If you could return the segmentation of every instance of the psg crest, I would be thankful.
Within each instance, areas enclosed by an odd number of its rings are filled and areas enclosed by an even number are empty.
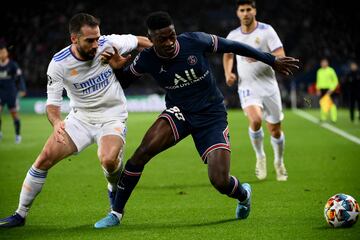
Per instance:
[[[197,59],[196,56],[192,55],[190,55],[187,59],[188,64],[191,65],[195,65],[197,63]]]

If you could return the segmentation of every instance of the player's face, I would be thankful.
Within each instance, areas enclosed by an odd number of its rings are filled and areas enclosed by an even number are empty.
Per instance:
[[[149,35],[150,39],[153,44],[156,51],[159,55],[166,57],[170,57],[174,56],[176,48],[176,34],[175,29],[173,25],[157,30],[151,31],[150,30]]]
[[[247,26],[249,26],[254,22],[256,14],[256,8],[253,7],[249,4],[245,4],[243,5],[239,5],[239,6],[237,10],[237,15],[240,20],[241,24]]]
[[[322,60],[321,60],[320,64],[322,68],[324,68],[328,67],[329,63],[328,64],[328,60],[324,59]]]
[[[8,52],[6,48],[1,48],[0,51],[0,59],[2,62],[6,60],[8,57]]]
[[[72,40],[75,45],[78,52],[81,57],[85,60],[92,60],[95,56],[97,51],[98,45],[98,41],[100,37],[100,30],[98,26],[94,27],[91,27],[86,25],[81,28],[81,29],[80,33],[75,35],[74,38],[72,35]]]

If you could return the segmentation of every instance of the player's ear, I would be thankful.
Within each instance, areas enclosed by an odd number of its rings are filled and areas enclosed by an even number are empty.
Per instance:
[[[78,37],[76,33],[71,33],[71,41],[73,44],[77,44]]]

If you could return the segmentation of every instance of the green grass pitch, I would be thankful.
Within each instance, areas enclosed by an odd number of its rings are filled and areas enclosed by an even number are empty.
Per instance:
[[[348,229],[333,229],[327,226],[323,214],[325,202],[332,195],[341,192],[348,193],[360,201],[360,146],[296,115],[290,111],[286,111],[283,126],[286,136],[285,160],[289,175],[288,182],[276,182],[272,161],[272,151],[268,132],[265,130],[265,149],[268,160],[268,178],[264,181],[258,181],[254,175],[255,160],[247,132],[247,120],[241,111],[229,111],[229,122],[232,150],[231,173],[239,178],[241,182],[249,182],[253,189],[252,210],[248,219],[240,221],[234,220],[236,201],[220,194],[209,184],[206,165],[202,164],[190,137],[152,159],[145,169],[138,185],[127,204],[125,217],[119,227],[102,230],[93,229],[93,224],[107,214],[109,206],[106,189],[106,182],[96,154],[96,147],[92,146],[80,154],[65,159],[50,170],[43,190],[35,201],[28,217],[25,227],[13,229],[0,229],[0,239],[171,239],[360,239],[360,222]],[[15,146],[12,122],[9,115],[3,115],[3,129],[4,137],[0,145],[0,217],[11,215],[17,207],[20,188],[26,173],[41,149],[51,129],[45,116],[33,115],[22,115],[23,143]],[[130,113],[128,123],[128,132],[126,150],[126,159],[131,155],[140,142],[146,130],[156,118],[157,113]],[[336,126],[360,138],[360,125],[349,123],[347,110],[340,110],[339,121]],[[318,112],[309,112],[316,116]]]

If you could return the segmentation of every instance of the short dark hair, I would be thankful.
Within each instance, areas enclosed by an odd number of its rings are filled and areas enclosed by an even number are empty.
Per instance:
[[[79,14],[75,14],[70,20],[69,25],[69,32],[70,34],[75,33],[80,33],[81,28],[85,25],[87,25],[91,27],[95,27],[100,25],[100,20],[89,14],[85,13],[77,13]]]
[[[173,24],[172,18],[170,16],[167,12],[159,11],[149,14],[148,17],[146,19],[146,25],[149,30],[156,30],[164,28],[169,26]]]
[[[236,3],[237,6],[248,4],[252,6],[254,8],[256,8],[256,1],[254,0],[237,0]]]

